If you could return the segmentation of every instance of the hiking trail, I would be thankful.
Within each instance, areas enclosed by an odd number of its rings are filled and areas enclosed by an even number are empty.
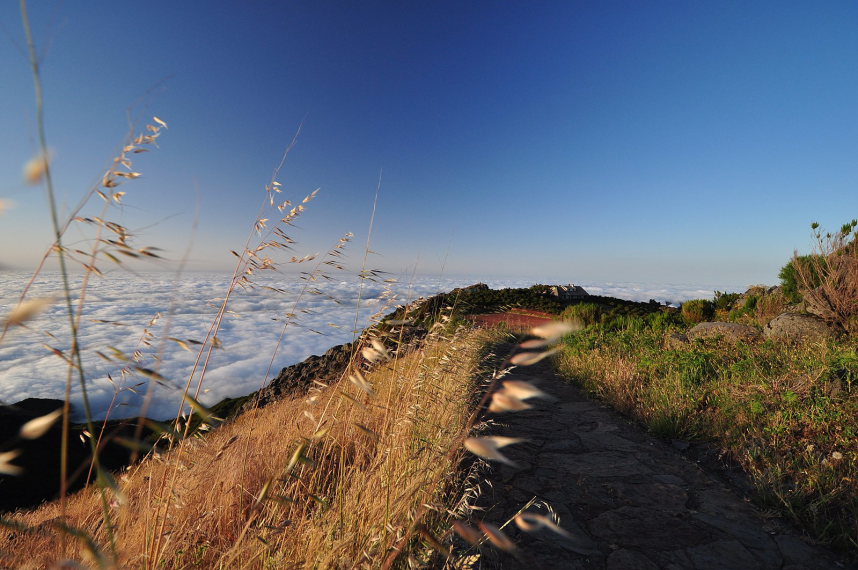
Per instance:
[[[516,413],[488,416],[495,422],[484,434],[527,438],[529,442],[504,447],[503,454],[518,464],[518,469],[494,463],[482,481],[482,494],[475,505],[486,510],[474,516],[500,527],[532,499],[545,503],[559,515],[560,525],[574,536],[573,541],[547,530],[525,534],[511,521],[503,530],[518,546],[518,558],[488,547],[473,568],[493,569],[544,568],[618,570],[823,570],[855,568],[842,557],[801,537],[798,531],[780,519],[760,512],[722,477],[683,456],[673,445],[655,438],[602,403],[590,398],[556,373],[546,361],[533,366],[516,368],[508,378],[529,381],[558,400],[552,402],[529,400],[535,408]],[[546,508],[535,505],[528,510],[548,515]]]

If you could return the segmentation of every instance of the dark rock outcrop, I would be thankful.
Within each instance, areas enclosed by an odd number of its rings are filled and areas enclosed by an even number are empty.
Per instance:
[[[27,422],[63,407],[63,400],[29,398],[10,406],[0,406],[0,452],[16,451],[20,454],[12,460],[12,464],[23,469],[21,476],[0,475],[0,511],[34,507],[43,501],[55,498],[59,491],[62,432],[61,421],[57,421],[42,437],[32,440],[19,437],[20,428]],[[132,451],[113,441],[114,435],[132,439],[135,429],[134,420],[108,421],[104,443],[99,454],[101,464],[108,470],[118,469],[128,464]],[[91,461],[90,446],[81,439],[85,426],[72,424],[67,441],[69,464],[68,482],[70,491],[75,491],[84,485]],[[151,435],[151,430],[147,428],[143,430],[143,438]],[[103,423],[97,422],[96,433]]]
[[[793,312],[787,312],[776,317],[766,325],[763,333],[766,338],[790,342],[821,341],[833,337],[836,333],[823,319],[813,314]]]
[[[353,342],[333,347],[320,356],[312,355],[303,361],[294,365],[283,368],[270,384],[249,397],[241,409],[240,413],[256,407],[263,407],[281,398],[298,394],[304,393],[312,386],[314,381],[329,384],[338,380],[345,371],[351,359],[353,350]]]
[[[330,384],[340,380],[351,362],[355,351],[360,349],[353,342],[332,347],[321,356],[312,355],[300,363],[283,368],[270,384],[257,392],[246,397],[237,414],[239,414],[251,409],[265,406],[284,397],[289,397],[306,393],[313,386],[314,381]],[[420,327],[406,326],[399,329],[387,330],[387,338],[392,339],[384,343],[390,351],[402,355],[418,346],[427,333],[426,329]],[[381,331],[377,331],[380,337],[386,336]]]

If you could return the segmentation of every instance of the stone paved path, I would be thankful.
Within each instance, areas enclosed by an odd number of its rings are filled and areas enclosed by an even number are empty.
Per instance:
[[[600,403],[590,399],[552,372],[546,363],[534,367],[516,369],[511,377],[532,382],[559,399],[554,403],[536,402],[535,409],[495,417],[499,425],[491,427],[488,433],[528,438],[532,441],[503,448],[504,454],[521,467],[493,466],[478,505],[486,509],[483,519],[499,526],[533,498],[548,503],[560,517],[561,525],[578,537],[573,542],[544,530],[535,535],[520,532],[513,522],[503,530],[520,546],[520,559],[488,548],[476,567],[487,569],[546,568],[617,570],[783,570],[856,568],[827,550],[812,545],[778,519],[762,516],[753,506],[671,446],[652,437]]]

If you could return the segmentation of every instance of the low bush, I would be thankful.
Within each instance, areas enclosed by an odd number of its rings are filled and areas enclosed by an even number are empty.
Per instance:
[[[581,303],[567,307],[562,311],[560,317],[563,320],[579,323],[584,326],[590,326],[599,323],[604,312],[599,304],[593,303]]]
[[[729,312],[733,307],[736,302],[742,295],[738,293],[728,293],[719,291],[715,291],[714,296],[714,307],[716,311],[725,311]]]
[[[661,332],[665,332],[671,329],[683,326],[684,322],[680,313],[674,310],[667,310],[654,313],[649,317],[650,326],[655,330]]]
[[[781,290],[790,303],[799,303],[803,300],[800,289],[809,287],[814,288],[820,285],[820,277],[815,267],[823,261],[816,255],[796,256],[785,265],[781,269],[778,276],[781,282]],[[809,280],[808,285],[800,285],[800,274],[804,274]]]
[[[702,299],[695,299],[683,303],[681,307],[681,313],[686,322],[690,324],[694,324],[710,320],[714,317],[715,307],[713,301]]]
[[[853,220],[841,227],[836,233],[824,233],[815,222],[811,227],[816,241],[815,251],[812,255],[801,257],[796,255],[791,262],[797,289],[805,304],[808,311],[818,315],[837,328],[848,333],[858,332],[858,240],[858,220]]]

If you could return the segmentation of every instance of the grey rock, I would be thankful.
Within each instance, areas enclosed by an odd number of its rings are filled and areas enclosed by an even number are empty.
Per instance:
[[[754,570],[763,568],[759,561],[737,540],[722,540],[714,542],[703,544],[687,549],[688,554],[696,570]]]
[[[544,452],[580,452],[584,451],[584,447],[582,444],[580,437],[574,435],[554,440],[546,442],[542,449]]]
[[[607,570],[658,570],[659,567],[648,558],[639,552],[626,549],[622,549],[612,552],[607,559]]]
[[[834,336],[834,330],[822,319],[818,316],[806,313],[787,312],[776,317],[766,325],[763,333],[766,338],[791,342],[820,341]]]
[[[698,324],[688,331],[687,335],[689,339],[696,339],[719,338],[728,342],[736,342],[741,341],[748,342],[756,340],[760,337],[760,332],[754,327],[737,323],[721,322],[704,322]]]
[[[568,473],[593,477],[623,477],[652,472],[642,464],[634,457],[625,452],[613,451],[597,451],[595,452],[583,453],[575,456],[575,460],[564,466]],[[555,454],[543,454],[549,462]],[[557,456],[557,462],[563,461],[563,456]]]
[[[654,474],[653,479],[664,484],[675,485],[681,486],[686,484],[685,480],[675,475],[667,474]]]
[[[719,516],[708,512],[691,515],[696,519],[702,521],[728,535],[737,538],[747,550],[760,559],[767,561],[772,567],[781,567],[783,559],[775,542],[771,536],[757,525],[752,524],[747,518],[736,514],[730,516],[723,513]]]
[[[816,549],[811,546],[796,536],[780,535],[774,538],[786,564],[791,564],[813,568],[821,568]]]
[[[714,537],[707,527],[691,519],[649,508],[625,506],[603,513],[592,520],[590,526],[591,534],[598,539],[622,546],[644,548],[648,550],[665,550],[671,548],[686,548],[711,541]]]
[[[282,369],[276,378],[267,386],[258,391],[254,398],[250,399],[243,407],[244,411],[257,407],[263,407],[283,397],[304,393],[313,385],[313,381],[316,380],[327,384],[338,380],[350,362],[352,351],[352,343],[332,347],[321,356],[313,355],[301,362]]]
[[[678,486],[654,482],[634,483],[629,483],[625,481],[616,481],[607,484],[616,496],[618,504],[652,509],[674,514],[685,511],[688,495],[682,488]]]

